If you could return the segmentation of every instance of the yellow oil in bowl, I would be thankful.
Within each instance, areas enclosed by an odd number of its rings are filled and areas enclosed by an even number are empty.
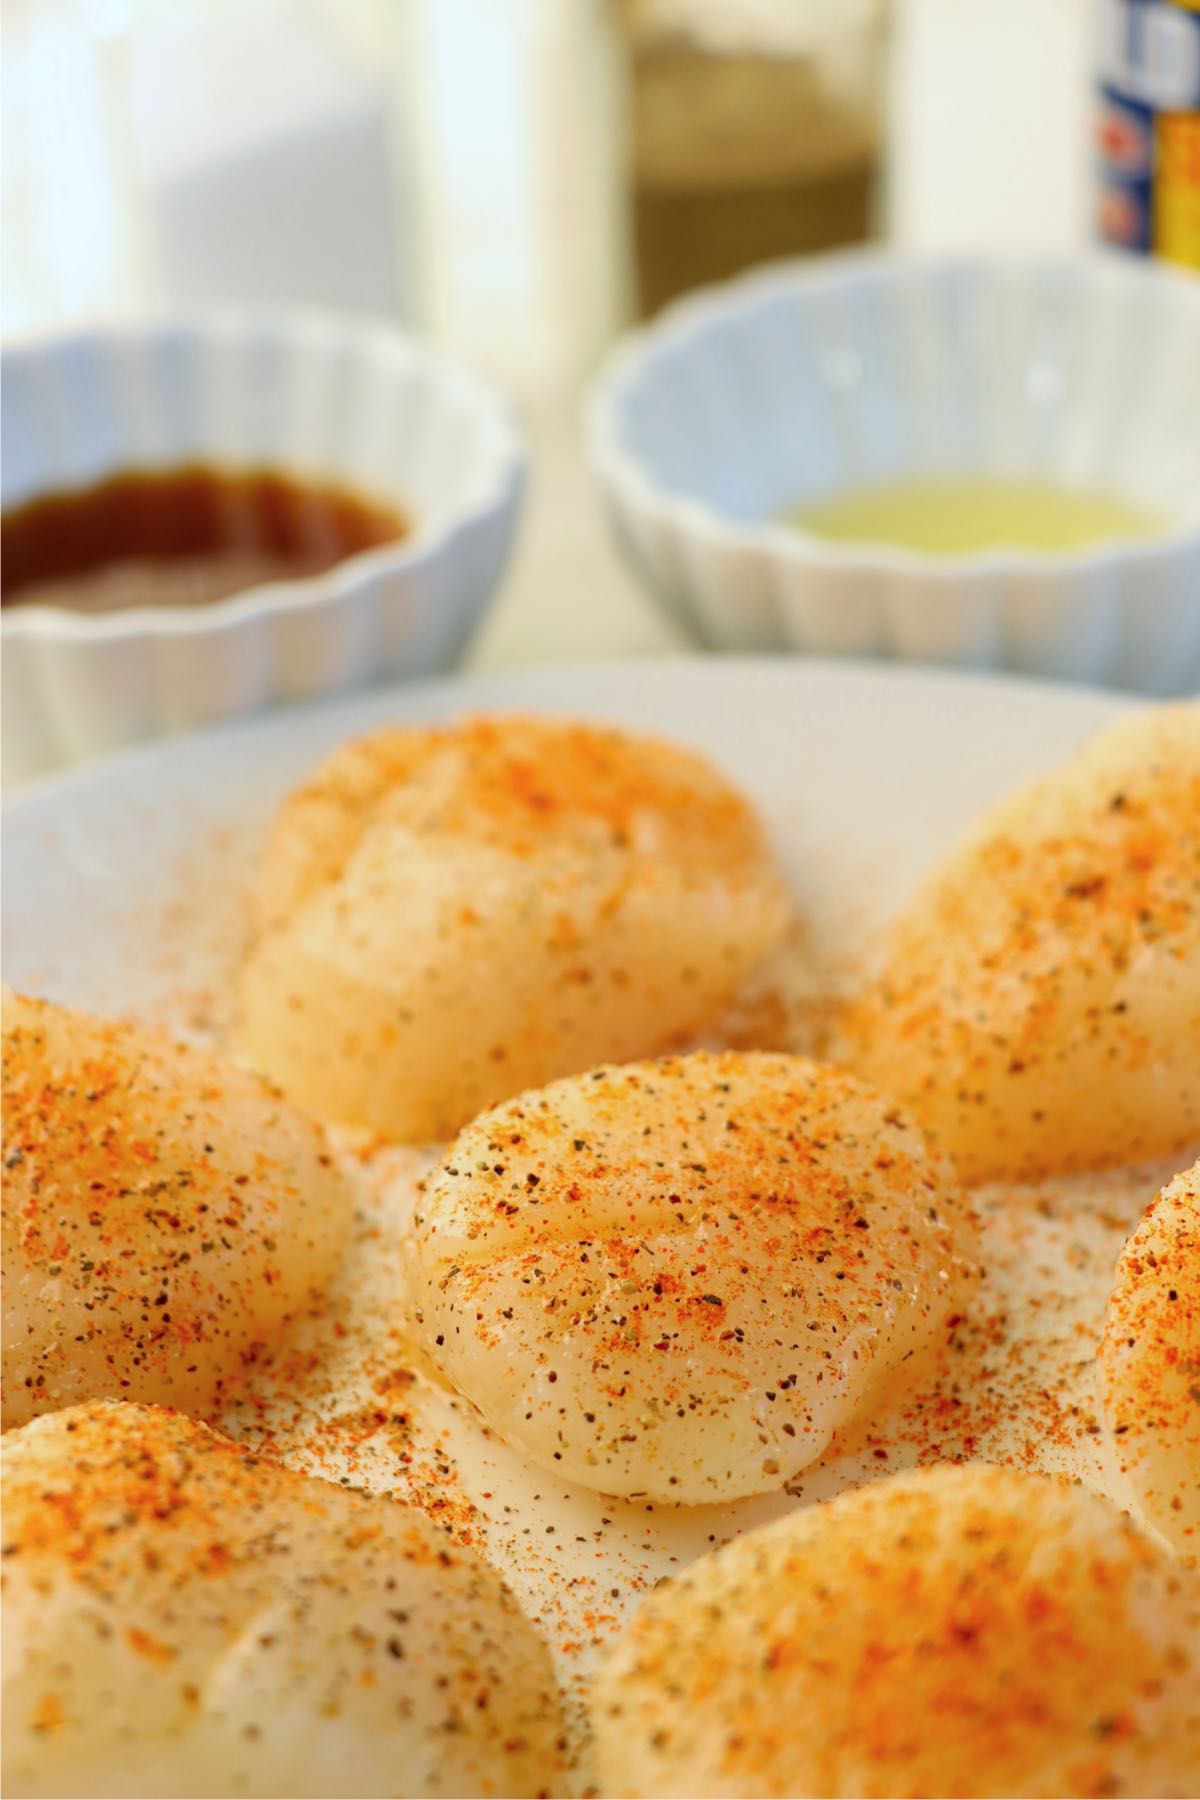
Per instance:
[[[926,554],[951,556],[1006,549],[1065,554],[1114,540],[1154,536],[1163,529],[1164,521],[1114,495],[1035,481],[1018,481],[987,477],[937,477],[915,479],[842,491],[788,512],[787,521],[815,535],[835,541],[895,547]]]

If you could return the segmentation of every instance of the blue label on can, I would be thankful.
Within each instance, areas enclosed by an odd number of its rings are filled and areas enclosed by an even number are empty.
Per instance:
[[[1102,0],[1100,19],[1100,87],[1096,129],[1099,188],[1099,230],[1105,241],[1136,251],[1150,252],[1155,238],[1156,123],[1160,114],[1192,113],[1200,107],[1200,13],[1165,0]]]

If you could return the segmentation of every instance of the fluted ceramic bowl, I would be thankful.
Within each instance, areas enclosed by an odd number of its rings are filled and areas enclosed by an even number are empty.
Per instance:
[[[779,265],[681,302],[617,349],[589,397],[589,445],[621,543],[669,612],[709,647],[897,657],[982,668],[1005,668],[1170,694],[1200,687],[1200,279],[1145,262],[1099,255],[1069,261],[911,258],[877,253]],[[928,475],[994,475],[1107,492],[1162,520],[1161,532],[1061,554],[1002,550],[947,556],[823,539],[779,520],[787,512],[845,489]]]
[[[301,314],[223,316],[101,330],[5,347],[0,375],[4,508],[50,493],[91,485],[116,472],[202,464],[270,468],[327,481],[399,507],[413,524],[406,539],[349,557],[321,575],[260,586],[215,603],[88,614],[28,603],[4,609],[2,630],[4,775],[7,783],[141,739],[380,679],[430,675],[456,662],[498,585],[515,527],[524,480],[524,454],[505,407],[482,383],[392,325]]]

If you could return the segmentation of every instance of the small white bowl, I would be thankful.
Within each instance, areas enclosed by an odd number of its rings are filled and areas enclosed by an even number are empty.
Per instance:
[[[327,480],[400,507],[413,523],[409,538],[347,558],[321,576],[260,586],[217,603],[87,614],[30,604],[3,609],[3,770],[8,783],[140,739],[371,681],[445,671],[458,659],[497,586],[513,536],[524,483],[525,456],[505,406],[484,385],[395,327],[346,318],[291,313],[221,315],[142,326],[133,325],[5,346],[2,367],[2,490],[5,509],[44,494],[93,484],[114,472],[195,464],[269,468]]]
[[[911,258],[871,252],[772,267],[680,303],[617,349],[591,393],[587,421],[590,449],[621,541],[669,612],[711,648],[884,656],[1031,672],[1169,695],[1200,687],[1200,279],[1129,258],[1099,255],[1069,261]],[[1007,551],[945,557],[822,539],[777,521],[791,508],[849,487],[928,474],[986,474],[1057,482],[1111,493],[1169,521],[1161,534],[1064,554]]]

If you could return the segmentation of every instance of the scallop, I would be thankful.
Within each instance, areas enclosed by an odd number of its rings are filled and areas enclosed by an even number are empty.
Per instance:
[[[600,1061],[657,1053],[697,1033],[784,934],[789,905],[758,821],[743,798],[698,754],[658,740],[595,726],[528,717],[478,717],[447,728],[389,730],[338,750],[283,807],[268,844],[258,895],[255,936],[240,981],[240,1043],[250,1060],[313,1112],[405,1141],[442,1141],[488,1103]]]
[[[1099,1353],[1101,1390],[1106,1423],[1145,1516],[1183,1553],[1200,1560],[1200,1161],[1161,1190],[1121,1253]]]
[[[473,1122],[452,1145],[419,1201],[411,1253],[413,1294],[427,1343],[450,1380],[475,1403],[491,1426],[536,1463],[602,1492],[696,1503],[774,1490],[821,1455],[835,1433],[869,1405],[887,1376],[942,1341],[971,1281],[973,1239],[952,1173],[886,1100],[842,1071],[788,1055],[698,1052],[685,1057],[596,1069],[504,1103]]]
[[[896,1094],[951,1154],[965,1180],[1034,1175],[1131,1162],[1176,1150],[1200,1138],[1200,704],[1179,704],[1140,712],[1101,734],[1065,767],[1017,794],[991,814],[935,874],[898,924],[882,973],[851,1009],[839,1053],[855,1070]]]
[[[3,1369],[5,1426],[83,1399],[127,1397],[207,1413],[255,1355],[320,1288],[337,1262],[351,1207],[319,1127],[296,1112],[260,1077],[136,1028],[16,995],[5,997],[3,1036]]]
[[[1194,1794],[1200,1773],[1200,1594],[1195,1578],[1101,1498],[1042,1476],[977,1465],[936,1468],[900,1477],[800,1510],[705,1557],[646,1601],[595,1676],[591,1708],[602,1791],[620,1796],[1085,1796]]]
[[[496,1574],[420,1515],[386,1497],[371,1498],[283,1469],[174,1412],[127,1403],[95,1402],[37,1419],[6,1438],[3,1473],[5,1629],[3,1783],[7,1795],[167,1796],[188,1795],[529,1795],[549,1791],[560,1765],[561,1719],[548,1652]]]

